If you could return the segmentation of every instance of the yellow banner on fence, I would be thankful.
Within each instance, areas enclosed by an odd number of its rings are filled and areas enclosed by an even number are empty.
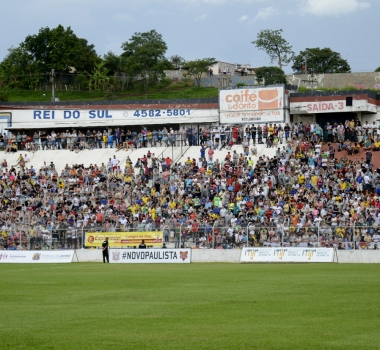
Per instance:
[[[125,247],[138,246],[144,239],[146,246],[161,247],[163,242],[163,235],[162,231],[150,231],[148,232],[87,232],[85,240],[85,246],[90,247],[100,247],[107,236],[109,238],[109,247]]]

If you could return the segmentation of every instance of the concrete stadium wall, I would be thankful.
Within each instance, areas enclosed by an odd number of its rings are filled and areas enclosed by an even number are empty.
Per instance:
[[[196,263],[199,262],[222,262],[237,263],[240,261],[241,249],[220,250],[194,249],[192,251],[192,262]]]
[[[237,249],[229,250],[218,250],[196,249],[192,249],[192,262],[221,262],[238,263],[240,259],[241,250]],[[101,249],[80,249],[76,250],[77,254],[77,258],[74,254],[73,262],[102,262],[102,253]]]
[[[325,74],[319,74],[314,76],[301,74],[293,74],[287,75],[287,80],[289,84],[295,85],[295,87],[299,87],[316,88],[320,87],[327,88],[343,88],[349,86],[355,86],[358,90],[369,89],[380,89],[380,72],[367,72],[365,73],[347,73]],[[229,76],[216,76],[210,77],[206,76],[201,79],[201,86],[206,87],[226,88],[235,87],[239,82],[248,85],[255,85],[256,83],[255,76],[247,76],[231,75]]]
[[[302,75],[295,74],[287,76],[288,83],[295,85],[299,87],[314,88],[314,89],[319,87],[328,88],[343,88],[349,86],[355,86],[358,90],[369,89],[380,89],[380,72],[367,72],[365,73],[346,73],[324,74],[318,74],[313,76],[309,75]]]
[[[192,249],[192,262],[195,263],[219,262],[230,263],[240,263],[241,249],[223,250]],[[337,257],[334,257],[334,262],[343,263],[380,263],[380,252],[371,250],[357,250],[353,251],[337,250]],[[77,253],[77,258],[74,254],[73,262],[102,262],[102,251],[99,249],[80,249],[76,251]]]
[[[225,75],[221,76],[217,76],[207,77],[201,78],[200,85],[203,87],[209,87],[222,88],[220,89],[227,88],[236,87],[238,83],[243,83],[248,86],[251,86],[256,84],[256,80],[255,76],[249,76],[229,75]]]
[[[353,251],[353,250],[349,251],[343,250],[338,250],[337,253],[337,260],[335,257],[334,261],[338,260],[338,263],[380,263],[380,253],[379,251],[371,250],[357,250]]]
[[[74,253],[73,262],[102,262],[102,250],[100,249],[80,249],[76,250],[77,254],[77,256],[76,257]]]

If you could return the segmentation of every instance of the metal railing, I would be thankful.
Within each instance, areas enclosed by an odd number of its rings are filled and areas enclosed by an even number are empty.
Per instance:
[[[102,135],[93,134],[89,136],[80,132],[76,133],[72,133],[68,136],[64,133],[58,133],[52,137],[42,132],[32,136],[28,136],[25,141],[16,143],[20,150],[52,150],[63,149],[80,151],[86,149],[114,148],[121,149],[126,148],[128,142],[128,149],[136,149],[154,147],[184,147],[182,154],[191,146],[197,146],[203,144],[215,145],[217,143],[219,147],[226,147],[231,140],[236,144],[241,144],[245,138],[249,143],[260,143],[267,142],[268,137],[268,133],[261,132],[253,133],[240,129],[237,133],[231,130],[221,131],[214,131],[207,125],[202,124],[196,125],[189,124],[184,130],[176,130],[172,133],[168,132],[163,134],[158,137],[157,135],[150,137],[146,136],[142,137],[137,136],[124,135],[118,139],[113,135],[112,139],[107,137],[105,141]],[[273,140],[281,141],[286,139],[285,132],[281,131],[279,135],[273,135]],[[185,133],[190,128],[192,133]]]
[[[179,222],[175,220],[165,220],[159,223],[152,221],[140,221],[136,220],[131,223],[122,224],[98,223],[92,226],[78,227],[74,225],[61,229],[27,226],[17,229],[11,229],[0,235],[0,248],[17,250],[24,249],[79,249],[86,246],[85,242],[87,233],[110,233],[135,232],[137,237],[147,232],[162,232],[162,243],[170,244],[177,248],[184,247],[218,249],[230,249],[246,247],[325,247],[350,250],[359,249],[380,249],[380,227],[374,226],[369,226],[364,223],[358,223],[352,226],[346,226],[323,223],[317,226],[288,226],[279,224],[270,226],[249,222],[227,226],[216,221],[212,224],[202,223]]]

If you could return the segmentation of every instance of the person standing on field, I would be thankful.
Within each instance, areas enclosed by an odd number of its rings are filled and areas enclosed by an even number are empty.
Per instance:
[[[147,247],[144,240],[142,240],[139,246],[139,249],[146,249]]]
[[[106,237],[102,244],[103,263],[105,263],[107,259],[107,264],[108,262],[109,264],[109,260],[108,243],[108,237]]]

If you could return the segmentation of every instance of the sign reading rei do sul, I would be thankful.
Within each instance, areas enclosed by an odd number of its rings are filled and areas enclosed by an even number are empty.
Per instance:
[[[219,92],[220,122],[230,124],[246,123],[250,124],[259,123],[284,122],[284,86],[274,86],[272,87],[267,87],[240,89],[222,90]]]

